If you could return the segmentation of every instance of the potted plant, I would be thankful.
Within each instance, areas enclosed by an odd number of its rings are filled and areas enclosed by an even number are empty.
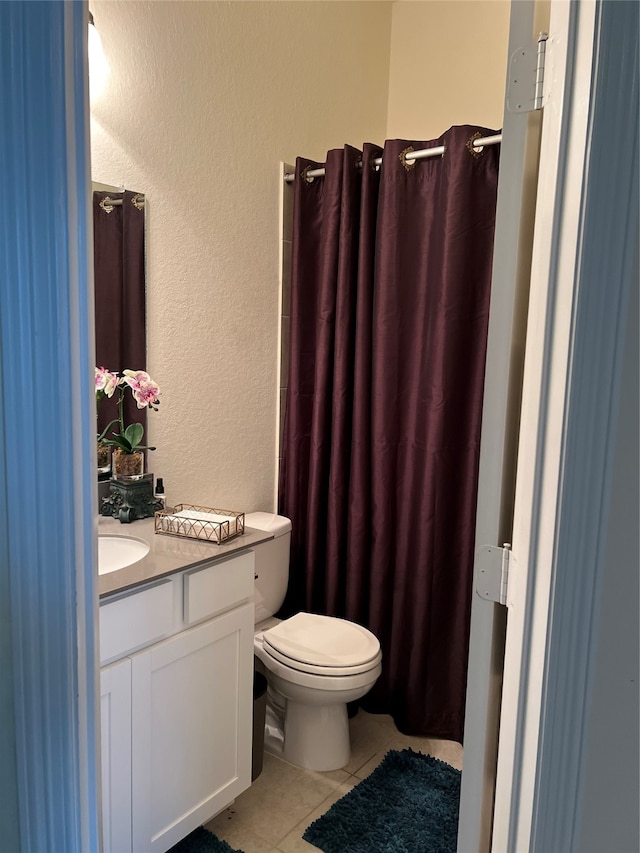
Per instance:
[[[102,380],[97,377],[100,370],[116,378],[115,388],[119,390],[118,407],[118,416],[105,427],[98,440],[109,447],[113,448],[112,459],[112,478],[117,479],[140,479],[144,472],[144,450],[153,450],[156,448],[142,445],[144,427],[139,423],[132,423],[125,427],[123,405],[126,392],[129,388],[139,409],[148,408],[158,411],[160,388],[145,371],[124,370],[122,376],[117,378],[117,374],[111,374],[102,368],[96,368],[96,389]],[[112,432],[110,438],[105,437],[114,424],[118,424],[118,431]],[[107,394],[107,379],[102,393]]]

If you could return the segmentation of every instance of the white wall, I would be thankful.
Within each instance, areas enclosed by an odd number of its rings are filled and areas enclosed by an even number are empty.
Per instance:
[[[507,57],[510,5],[508,0],[436,0],[425,2],[410,2],[394,3],[393,8],[387,137],[429,140],[438,137],[453,125],[472,124],[498,129],[502,126]]]
[[[169,502],[184,501],[244,510],[272,508],[275,456],[278,295],[278,163],[302,155],[322,159],[330,147],[385,139],[391,8],[389,2],[127,2],[92,0],[91,7],[112,70],[104,92],[92,102],[92,178],[146,193],[148,201],[148,370],[164,391],[159,413],[149,413],[150,441],[159,448],[150,457],[150,470],[164,478]]]

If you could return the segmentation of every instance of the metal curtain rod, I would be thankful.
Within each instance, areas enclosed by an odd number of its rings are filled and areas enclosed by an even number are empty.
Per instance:
[[[446,149],[445,146],[432,147],[434,148],[423,149],[411,152],[411,156],[406,156],[405,161],[410,164],[416,160],[426,159],[444,155]],[[486,146],[497,144],[502,141],[502,134],[499,134],[482,138],[474,139],[472,144],[474,148],[482,149]],[[307,179],[325,176],[325,168],[322,167],[317,169],[307,171],[306,174]],[[291,173],[284,174],[284,181],[291,184],[295,179],[295,173]],[[381,166],[383,157],[378,157],[373,162],[375,166]]]

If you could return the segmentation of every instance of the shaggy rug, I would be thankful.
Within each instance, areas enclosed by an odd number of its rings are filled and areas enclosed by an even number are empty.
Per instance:
[[[401,751],[391,750],[374,771],[307,828],[302,838],[327,853],[455,853],[456,848],[460,782],[461,772],[433,757],[406,749]]]
[[[168,853],[243,853],[229,846],[228,843],[219,839],[212,833],[200,826],[168,851]]]

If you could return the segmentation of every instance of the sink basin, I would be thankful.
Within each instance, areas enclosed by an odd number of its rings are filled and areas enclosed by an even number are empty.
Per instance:
[[[133,537],[114,535],[98,535],[98,573],[101,575],[121,569],[134,563],[146,556],[150,549],[148,544],[142,540]]]

